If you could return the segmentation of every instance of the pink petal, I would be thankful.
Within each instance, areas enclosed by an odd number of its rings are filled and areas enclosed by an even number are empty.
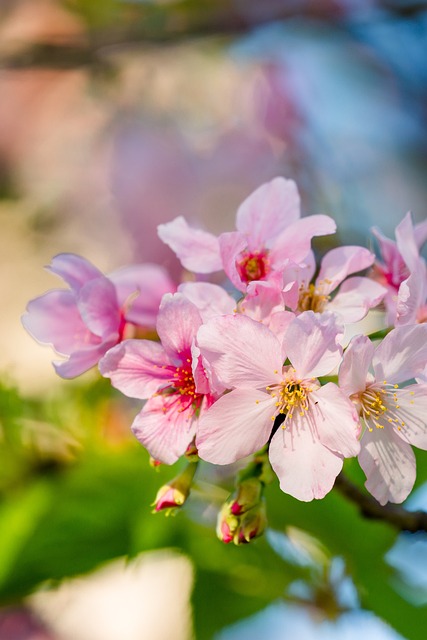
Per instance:
[[[297,308],[300,295],[300,287],[306,289],[309,285],[314,275],[316,268],[315,258],[313,253],[311,250],[304,260],[304,263],[296,264],[291,262],[285,266],[283,273],[283,292],[282,290],[284,304],[288,307],[293,310]]]
[[[276,337],[282,346],[282,357],[283,363],[286,359],[287,355],[284,349],[284,337],[287,331],[289,326],[295,317],[295,313],[288,311],[280,311],[272,314],[268,323],[268,327]]]
[[[396,308],[396,317],[395,324],[400,326],[411,324],[416,324],[418,313],[426,301],[427,293],[427,269],[424,261],[421,257],[417,262],[413,270],[407,279],[401,283],[398,292]]]
[[[366,336],[360,335],[353,338],[344,353],[343,360],[339,370],[339,385],[346,395],[351,395],[365,390],[369,369],[375,349],[373,344]]]
[[[84,323],[77,308],[75,296],[73,292],[62,290],[51,290],[43,295],[30,301],[27,306],[27,312],[22,318],[22,322],[27,331],[38,341],[45,344],[51,344],[58,353],[69,356],[73,351],[81,349],[87,346],[99,344],[102,340],[90,332]]]
[[[272,313],[284,311],[284,307],[282,295],[280,288],[275,286],[274,282],[260,281],[255,281],[248,284],[246,296],[239,306],[239,310],[244,314],[259,322],[268,323]]]
[[[377,306],[383,299],[388,291],[385,288],[375,281],[369,278],[363,277],[350,277],[341,286],[335,297],[327,306],[328,311],[339,314],[340,318],[345,324],[357,322],[365,317],[369,310]]]
[[[372,252],[365,248],[357,246],[342,246],[331,250],[326,254],[322,260],[319,274],[316,280],[317,285],[322,284],[322,291],[328,294],[336,288],[349,275],[365,269],[371,266],[375,260],[375,256]]]
[[[396,244],[399,252],[408,268],[412,271],[414,269],[419,258],[419,252],[414,233],[414,228],[412,222],[411,214],[407,213],[395,230]]]
[[[286,284],[282,292],[284,305],[293,311],[296,311],[297,309],[300,296],[300,286],[297,281],[293,281]]]
[[[173,464],[184,454],[195,434],[197,423],[193,418],[193,411],[179,411],[179,404],[169,407],[166,397],[159,396],[149,399],[143,409],[136,417],[131,427],[135,436],[148,451],[153,458],[167,464]]]
[[[200,350],[197,345],[193,344],[191,351],[192,365],[192,370],[196,391],[197,393],[206,395],[211,393],[211,386],[205,370],[203,364],[200,352]]]
[[[274,399],[269,394],[253,389],[237,389],[224,395],[207,410],[200,419],[196,439],[196,444],[200,458],[214,464],[229,464],[258,451],[268,440],[273,427],[273,422],[272,418],[277,412]]]
[[[427,450],[427,384],[414,384],[401,389],[396,390],[396,393],[399,409],[394,409],[400,420],[400,424],[392,424],[396,434],[406,442],[419,448]]]
[[[167,294],[163,297],[157,320],[157,331],[166,352],[172,357],[182,354],[187,357],[189,356],[192,344],[198,329],[202,322],[200,314],[196,306],[192,303],[182,293]]]
[[[112,385],[126,395],[130,397],[144,399],[149,397],[173,378],[174,367],[161,345],[155,342],[147,340],[126,340],[109,350],[99,363],[99,368],[102,375],[111,379]]]
[[[342,349],[338,342],[344,333],[341,326],[337,324],[336,317],[332,314],[316,314],[311,311],[306,311],[295,318],[285,334],[283,342],[283,350],[296,370],[299,377],[304,378],[316,377],[328,374],[338,365],[341,359]]]
[[[389,502],[400,503],[409,495],[415,481],[416,473],[415,457],[410,446],[401,440],[392,429],[388,430],[374,428],[372,431],[366,429],[361,442],[361,451],[358,457],[359,463],[367,478],[365,485],[367,489],[378,501],[382,506]]]
[[[264,388],[268,385],[281,380],[282,360],[280,345],[277,339],[269,329],[261,324],[245,316],[238,315],[218,317],[201,326],[197,335],[197,342],[203,356],[208,362],[221,382],[228,388],[245,387]]]
[[[236,306],[235,300],[226,292],[224,288],[214,284],[201,282],[186,282],[179,285],[178,290],[181,293],[197,307],[204,322],[217,315],[221,315],[232,314]]]
[[[358,438],[360,427],[358,416],[354,406],[334,383],[329,383],[310,394],[310,408],[307,417],[316,432],[321,443],[336,453],[340,454],[344,457],[356,456],[360,450],[360,445]]]
[[[155,327],[160,303],[164,294],[174,292],[177,288],[163,267],[153,264],[138,264],[117,270],[108,276],[116,288],[119,307],[124,308],[126,320],[142,327]]]
[[[422,222],[416,224],[415,227],[415,239],[418,249],[419,250],[420,250],[427,240],[427,220],[423,220]]]
[[[120,316],[115,287],[105,276],[90,281],[83,285],[78,293],[77,301],[77,305],[83,320],[91,332],[103,338],[114,334],[118,335],[120,320]]]
[[[402,258],[398,250],[395,242],[384,236],[380,230],[374,227],[371,230],[376,239],[379,246],[380,252],[382,259],[389,271],[394,272],[396,267],[402,263]]]
[[[87,371],[97,364],[102,357],[115,343],[115,342],[111,340],[98,345],[89,346],[82,350],[73,352],[68,360],[64,362],[54,362],[53,365],[57,374],[63,378],[68,379],[74,378]]]
[[[220,235],[219,238],[219,242],[222,264],[225,272],[232,283],[238,290],[244,292],[246,291],[247,283],[242,281],[236,267],[236,263],[239,259],[240,254],[247,248],[247,240],[244,235],[239,232],[228,232]]]
[[[285,429],[279,428],[271,440],[269,451],[269,456],[272,467],[279,479],[282,491],[302,501],[309,501],[322,498],[332,489],[336,477],[342,468],[343,462],[341,457],[322,445],[318,438],[311,432],[308,421],[296,414],[294,419],[289,423]]]
[[[416,377],[425,367],[427,360],[427,324],[419,324],[421,325],[404,326],[396,328],[387,335],[376,349],[373,359],[373,365],[376,379],[380,381],[386,380],[388,382],[398,384]]]
[[[296,221],[284,230],[280,235],[275,238],[271,248],[271,259],[276,268],[280,264],[287,260],[297,263],[303,262],[311,248],[311,241],[313,237],[333,234],[336,230],[336,225],[332,218],[324,215],[313,215]]]
[[[277,177],[271,181],[260,186],[241,204],[237,212],[236,221],[236,229],[247,237],[249,249],[254,250],[266,246],[268,240],[274,238],[287,227],[300,218],[300,200],[296,184],[291,180],[287,180],[281,177]]]
[[[103,276],[102,272],[99,270],[87,260],[77,255],[69,253],[62,253],[53,258],[50,265],[46,268],[53,273],[61,277],[74,291],[78,291],[86,282]]]
[[[181,215],[170,222],[158,226],[158,234],[161,240],[169,246],[174,251],[184,267],[190,271],[198,273],[211,273],[222,269],[222,263],[220,255],[218,240],[213,234],[197,229],[190,227]]]

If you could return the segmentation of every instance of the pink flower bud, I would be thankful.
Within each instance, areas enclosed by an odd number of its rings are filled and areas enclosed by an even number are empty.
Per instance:
[[[253,477],[241,482],[238,486],[234,495],[236,496],[230,505],[230,510],[233,515],[241,515],[249,510],[257,504],[258,504],[261,498],[262,490],[262,484],[258,478]]]
[[[232,512],[233,503],[225,503],[219,514],[217,526],[217,535],[220,540],[226,544],[233,542],[237,545],[249,543],[254,538],[262,534],[265,529],[267,522],[265,504],[261,499],[256,505],[241,515],[237,515]]]
[[[168,509],[172,509],[180,507],[183,505],[188,495],[170,485],[165,485],[158,491],[154,504],[154,511],[157,512]]]
[[[234,516],[230,511],[230,507],[228,502],[223,505],[223,506],[218,516],[217,528],[216,530],[218,538],[223,542],[227,544],[233,541],[236,532],[239,524],[239,518]]]
[[[181,507],[187,499],[190,493],[192,483],[198,462],[190,462],[184,470],[178,476],[160,488],[153,503],[154,509],[154,513],[161,511],[166,511],[167,515],[172,510]]]

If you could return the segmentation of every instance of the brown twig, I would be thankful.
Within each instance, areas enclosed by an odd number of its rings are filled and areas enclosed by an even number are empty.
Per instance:
[[[427,512],[421,511],[408,511],[399,505],[389,504],[382,506],[372,497],[364,493],[358,486],[353,483],[341,472],[336,479],[335,487],[343,495],[357,505],[363,516],[387,522],[399,530],[412,532],[421,531],[427,532]]]

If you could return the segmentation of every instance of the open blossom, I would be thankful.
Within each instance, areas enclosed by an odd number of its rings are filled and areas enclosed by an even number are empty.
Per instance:
[[[312,254],[308,255],[303,268],[292,268],[286,269],[284,275],[285,284],[283,295],[286,306],[299,313],[309,310],[319,313],[327,311],[337,314],[342,322],[347,323],[356,322],[364,318],[370,309],[378,305],[386,294],[386,290],[383,286],[369,278],[359,276],[347,277],[371,266],[375,258],[374,254],[365,248],[357,246],[343,246],[330,250],[324,257],[321,262],[319,273],[314,283],[310,283],[317,269]]]
[[[366,426],[361,442],[361,449],[358,460],[367,478],[365,487],[383,505],[389,502],[401,503],[408,495],[414,484],[416,472],[415,457],[410,445],[414,445],[422,449],[427,449],[427,384],[405,384],[417,376],[427,363],[427,324],[395,328],[384,339],[376,349],[367,336],[358,336],[353,339],[345,353],[339,373],[340,386],[358,408],[360,419]]]
[[[376,228],[372,230],[377,240],[380,249],[381,259],[376,261],[372,270],[371,277],[387,288],[387,294],[384,299],[389,325],[410,324],[422,320],[427,311],[425,306],[427,294],[427,273],[424,259],[420,255],[420,250],[427,239],[427,220],[414,226],[409,212],[395,229],[396,241],[388,239]]]
[[[106,276],[88,261],[77,255],[64,253],[54,257],[48,270],[61,277],[71,289],[53,289],[27,303],[27,312],[22,319],[23,325],[32,336],[42,343],[51,344],[58,354],[68,357],[66,361],[53,363],[57,373],[64,378],[76,377],[94,366],[109,348],[121,341],[130,327],[140,327],[153,331],[161,298],[164,293],[175,290],[175,286],[162,268],[151,264],[136,265],[124,268]]]
[[[213,400],[208,382],[197,350],[194,345],[195,335],[202,322],[198,309],[180,293],[165,295],[161,303],[156,328],[162,344],[147,340],[126,340],[114,347],[100,360],[99,367],[102,375],[111,379],[112,385],[130,397],[147,400],[142,410],[133,421],[132,430],[137,438],[147,449],[153,458],[167,464],[172,464],[183,454],[194,437],[199,418]]]
[[[197,342],[204,359],[223,385],[231,391],[218,399],[200,420],[196,441],[200,457],[215,464],[228,464],[255,452],[265,445],[271,436],[275,420],[279,415],[283,420],[281,426],[272,437],[269,449],[269,458],[283,491],[305,501],[323,497],[332,487],[346,457],[357,455],[360,448],[357,436],[357,415],[352,405],[335,384],[329,383],[322,387],[316,377],[328,374],[341,360],[339,341],[343,333],[337,326],[334,316],[327,314],[317,315],[308,310],[289,324],[282,342],[266,327],[248,317],[239,315],[218,317],[203,325],[198,331]],[[291,364],[283,366],[287,358]]]
[[[212,234],[189,227],[183,218],[179,217],[169,223],[158,226],[159,237],[174,250],[185,268],[198,273],[209,273],[223,269],[231,281],[238,290],[245,292],[249,283],[256,281],[281,281],[283,270],[289,261],[299,264],[309,252],[312,237],[334,233],[336,225],[330,217],[323,215],[315,215],[300,219],[300,203],[297,188],[293,181],[278,177],[255,190],[239,207],[236,218],[236,231],[222,234],[217,238]]]
[[[423,257],[419,255],[419,249],[424,241],[423,232],[427,231],[426,223],[413,226],[410,214],[407,214],[396,230],[396,234],[409,275],[401,282],[397,292],[397,298],[394,294],[395,308],[394,324],[398,326],[426,322],[427,318],[427,266]]]

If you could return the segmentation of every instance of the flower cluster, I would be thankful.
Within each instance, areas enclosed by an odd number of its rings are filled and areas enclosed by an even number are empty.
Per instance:
[[[38,341],[51,344],[66,360],[54,366],[61,377],[74,377],[98,363],[101,374],[125,395],[145,401],[132,426],[132,432],[155,460],[169,465],[191,452],[190,470],[159,492],[154,510],[179,508],[189,495],[198,459],[217,465],[229,465],[255,455],[236,484],[236,494],[226,502],[219,515],[218,534],[224,542],[244,543],[262,532],[266,522],[262,491],[266,482],[265,464],[270,465],[284,492],[302,501],[323,498],[332,488],[346,458],[357,456],[367,479],[365,488],[382,504],[404,501],[415,481],[415,460],[411,445],[427,450],[427,323],[427,271],[419,249],[427,237],[427,223],[414,227],[409,213],[396,229],[396,243],[375,230],[382,259],[360,246],[340,246],[326,253],[318,266],[311,245],[313,237],[334,234],[337,225],[327,215],[300,216],[300,199],[294,181],[279,177],[255,190],[237,209],[236,230],[218,236],[190,227],[182,216],[158,228],[159,237],[176,253],[186,271],[186,281],[176,286],[161,267],[154,265],[135,265],[105,276],[83,258],[65,253],[54,258],[50,269],[65,280],[71,290],[56,289],[30,302],[23,323]],[[374,308],[384,311],[384,330],[376,344],[361,331],[349,342],[349,325],[360,322]],[[224,271],[224,288],[207,281],[207,274]]]

